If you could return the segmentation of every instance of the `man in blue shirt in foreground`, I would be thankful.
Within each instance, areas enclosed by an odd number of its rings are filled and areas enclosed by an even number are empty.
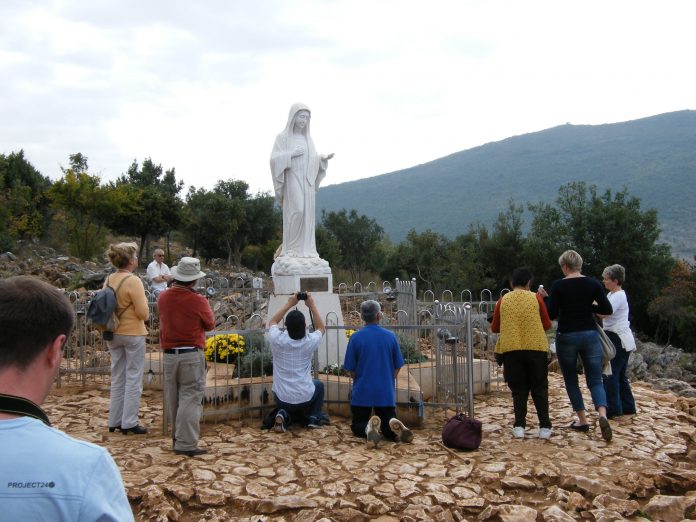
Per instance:
[[[382,436],[387,439],[411,443],[413,434],[396,416],[395,379],[404,363],[398,341],[394,333],[380,326],[379,322],[382,315],[380,304],[372,299],[362,303],[360,307],[361,318],[365,323],[365,327],[351,335],[347,349],[343,366],[353,380],[351,403],[352,420],[351,429],[354,435],[366,438],[377,446]]]
[[[47,416],[39,406],[44,402],[59,370],[63,348],[73,327],[74,313],[69,300],[57,289],[33,277],[20,276],[0,280],[0,405],[0,519],[18,521],[51,520],[60,521],[134,521],[118,468],[106,449],[93,444],[75,439],[52,427]]]

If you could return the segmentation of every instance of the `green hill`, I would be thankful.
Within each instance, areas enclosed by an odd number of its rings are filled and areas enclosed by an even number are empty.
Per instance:
[[[400,242],[411,228],[420,232],[430,229],[452,238],[467,231],[470,223],[492,224],[499,212],[506,210],[511,197],[517,204],[543,201],[554,202],[560,186],[575,180],[597,185],[599,194],[607,188],[616,191],[626,187],[631,195],[640,197],[642,209],[657,208],[662,230],[661,239],[671,245],[675,254],[692,258],[696,250],[696,111],[686,110],[621,123],[598,125],[564,125],[495,142],[459,152],[415,167],[356,181],[322,187],[317,196],[317,208],[329,211],[354,208],[379,222],[393,242]],[[531,215],[524,213],[528,226]]]

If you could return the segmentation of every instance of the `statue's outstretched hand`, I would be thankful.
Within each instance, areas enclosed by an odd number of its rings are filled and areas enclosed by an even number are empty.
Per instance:
[[[326,158],[328,160],[332,159],[334,157],[334,153],[331,153],[327,155]]]

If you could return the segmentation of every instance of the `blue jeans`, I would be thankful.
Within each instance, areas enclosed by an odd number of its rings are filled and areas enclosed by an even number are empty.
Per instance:
[[[285,402],[279,399],[274,392],[274,396],[277,408],[285,410],[287,417],[287,425],[289,426],[293,421],[297,422],[312,423],[317,424],[322,415],[323,404],[324,400],[324,383],[318,380],[313,379],[315,391],[311,399],[305,403],[293,404]]]
[[[587,387],[589,388],[595,409],[608,406],[602,379],[601,366],[602,354],[598,334],[595,330],[582,331],[566,333],[556,333],[556,344],[557,356],[564,380],[567,393],[574,411],[580,411],[585,410],[583,399],[579,386],[577,370],[577,360],[579,355],[583,364]]]
[[[607,415],[609,418],[626,414],[636,414],[636,406],[627,375],[626,375],[630,353],[624,349],[619,336],[613,332],[606,332],[616,348],[616,354],[614,358],[611,362],[612,375],[603,377],[604,381],[604,386],[607,398]]]

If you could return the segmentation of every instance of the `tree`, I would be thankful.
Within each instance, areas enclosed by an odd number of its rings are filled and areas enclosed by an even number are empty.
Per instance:
[[[671,273],[671,283],[663,289],[658,297],[651,301],[648,310],[650,314],[656,316],[658,323],[655,333],[655,340],[663,340],[667,343],[671,342],[675,331],[686,343],[685,348],[689,351],[696,351],[696,346],[694,346],[696,326],[696,288],[695,273],[692,267],[685,262],[680,260],[675,263]]]
[[[169,241],[171,232],[178,227],[181,221],[183,205],[178,195],[183,187],[183,182],[176,180],[175,169],[171,169],[163,173],[162,165],[156,165],[149,157],[143,163],[140,169],[135,159],[126,173],[118,179],[114,187],[119,189],[124,185],[129,185],[136,190],[134,204],[130,213],[122,212],[112,224],[114,229],[119,232],[140,237],[140,245],[139,258],[143,259],[143,251],[150,236],[167,236],[167,250],[169,250]]]
[[[282,217],[271,196],[266,193],[259,193],[252,197],[248,194],[248,184],[242,181],[230,179],[218,182],[212,191],[191,187],[187,196],[185,226],[188,237],[194,241],[195,248],[199,248],[206,259],[225,256],[229,267],[233,265],[241,269],[242,255],[249,244],[257,245],[259,250],[247,250],[247,255],[257,262],[263,260],[268,261],[268,244],[278,238]]]
[[[499,291],[509,286],[509,277],[514,269],[524,265],[524,239],[522,233],[522,227],[523,223],[522,216],[524,209],[510,201],[508,211],[499,213],[497,220],[493,225],[493,230],[490,236],[481,229],[479,235],[479,263],[482,268],[486,286]]]
[[[345,208],[338,212],[328,212],[322,211],[322,226],[338,245],[342,266],[349,271],[354,281],[359,281],[364,271],[368,269],[377,269],[381,266],[382,254],[380,247],[381,242],[384,236],[384,230],[375,220],[363,215],[358,215],[357,210],[353,209],[348,213]]]
[[[40,237],[45,233],[47,225],[50,219],[49,202],[46,196],[46,192],[51,186],[50,180],[41,174],[25,159],[23,150],[6,156],[0,153],[0,248],[9,250],[17,239]]]
[[[104,247],[106,228],[105,224],[113,210],[117,205],[112,193],[106,188],[101,186],[99,177],[90,175],[88,171],[87,158],[78,153],[70,156],[70,169],[61,168],[64,177],[54,183],[47,193],[52,205],[57,211],[56,219],[63,223],[66,229],[71,254],[83,259],[89,259]]]
[[[575,182],[560,187],[555,207],[549,204],[528,205],[533,217],[530,233],[527,237],[525,248],[525,259],[530,261],[539,281],[549,283],[561,276],[557,260],[561,253],[570,248],[578,251],[583,258],[583,274],[600,278],[604,267],[617,263],[625,266],[627,277],[625,286],[630,302],[634,325],[640,328],[649,328],[648,303],[657,296],[661,288],[667,283],[673,263],[669,247],[658,242],[660,232],[656,210],[641,211],[639,198],[629,196],[626,189],[613,194],[611,190],[606,190],[600,197],[594,185],[588,187],[584,182]]]
[[[196,189],[196,187],[191,186],[187,195],[184,208],[182,214],[182,227],[184,235],[192,245],[192,256],[196,257],[204,232],[204,216],[206,203],[209,198],[209,192],[203,188]]]
[[[385,279],[390,279],[394,277],[399,277],[403,279],[408,279],[415,276],[419,282],[425,285],[427,289],[433,291],[437,288],[442,288],[451,268],[449,253],[451,253],[450,243],[444,235],[428,230],[421,233],[411,230],[407,235],[406,240],[400,243],[391,253],[385,268],[380,275]]]
[[[320,223],[316,228],[316,233],[315,235],[317,250],[321,258],[326,259],[331,267],[344,267],[341,255],[340,246],[338,241],[334,235],[330,232]]]
[[[253,196],[243,200],[245,218],[241,223],[233,242],[235,263],[237,267],[241,267],[241,254],[249,246],[254,246],[258,249],[254,255],[257,267],[260,261],[270,270],[268,250],[272,248],[270,260],[272,264],[272,254],[275,249],[270,243],[276,244],[276,249],[282,234],[282,214],[280,210],[275,204],[273,196],[266,192],[260,192]]]

